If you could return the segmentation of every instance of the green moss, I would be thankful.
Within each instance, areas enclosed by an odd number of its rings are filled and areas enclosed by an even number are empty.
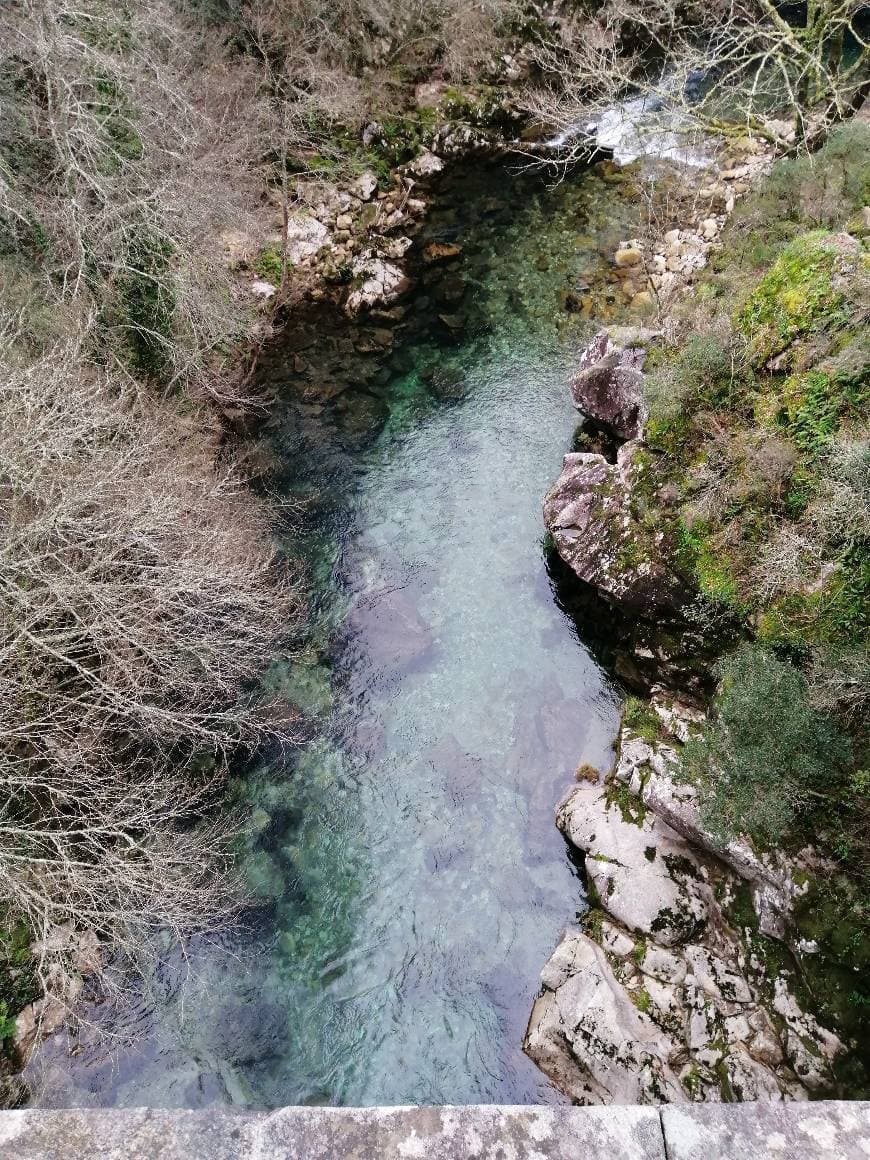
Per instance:
[[[641,1013],[648,1014],[651,1004],[651,998],[645,987],[641,986],[639,989],[627,991],[632,1002]]]
[[[782,351],[798,338],[846,322],[843,291],[833,284],[833,274],[840,255],[825,231],[815,231],[796,239],[787,245],[768,272],[761,280],[737,315],[737,324],[748,339],[753,360],[760,365]]]
[[[622,724],[651,744],[661,740],[662,734],[661,720],[647,702],[637,697],[628,697],[624,703],[622,717]]]
[[[612,781],[608,785],[606,791],[606,801],[609,806],[615,805],[619,810],[623,821],[630,824],[641,826],[645,820],[647,809],[641,799],[634,794],[620,782]]]
[[[282,272],[283,252],[280,243],[271,243],[260,250],[255,259],[253,265],[255,272],[262,278],[279,287],[282,280]]]
[[[706,524],[699,522],[689,527],[681,520],[677,527],[675,551],[679,564],[693,579],[699,590],[708,600],[742,614],[746,611],[739,595],[739,589],[733,563],[717,541]]]
[[[781,405],[777,417],[799,449],[814,455],[826,446],[839,427],[842,416],[849,411],[859,415],[867,400],[863,385],[840,381],[818,368],[788,377],[780,391]]]
[[[759,639],[772,644],[785,644],[799,648],[830,644],[847,644],[866,641],[870,627],[870,560],[863,549],[855,548],[843,557],[825,584],[812,592],[791,593],[777,599],[760,615],[757,630]]]

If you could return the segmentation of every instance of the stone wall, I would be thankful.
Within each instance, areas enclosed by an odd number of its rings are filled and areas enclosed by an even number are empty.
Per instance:
[[[870,1103],[818,1102],[814,1103],[719,1105],[668,1107],[514,1107],[486,1106],[341,1109],[296,1107],[265,1113],[219,1110],[26,1110],[0,1112],[0,1156],[5,1160],[245,1160],[495,1160],[820,1160],[866,1160],[870,1153]]]

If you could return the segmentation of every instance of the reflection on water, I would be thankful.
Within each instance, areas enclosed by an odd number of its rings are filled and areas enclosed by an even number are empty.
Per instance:
[[[189,970],[166,966],[144,994],[103,1021],[139,1042],[116,1050],[84,1030],[72,1060],[49,1042],[37,1100],[45,1104],[186,1105],[206,1104],[544,1102],[559,1098],[520,1050],[541,967],[583,894],[553,821],[554,808],[580,762],[608,763],[615,724],[614,694],[553,600],[542,555],[540,503],[575,429],[565,383],[586,329],[568,322],[559,295],[600,268],[599,243],[612,244],[628,211],[600,181],[588,176],[547,195],[484,172],[429,224],[430,235],[461,241],[462,260],[425,276],[407,333],[387,329],[374,344],[325,332],[314,346],[293,337],[272,371],[288,388],[271,434],[285,464],[284,487],[311,500],[296,549],[306,553],[315,582],[312,632],[300,660],[277,662],[267,679],[270,689],[295,701],[316,721],[312,743],[293,753],[266,754],[240,790],[250,819],[246,873],[264,908],[222,947],[191,947]],[[358,352],[393,342],[389,357]]]

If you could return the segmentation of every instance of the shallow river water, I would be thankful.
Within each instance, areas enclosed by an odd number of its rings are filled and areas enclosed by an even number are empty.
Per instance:
[[[542,968],[564,926],[583,905],[581,884],[553,822],[554,808],[580,763],[607,764],[616,721],[616,694],[554,599],[544,556],[541,502],[576,428],[566,383],[591,323],[564,311],[564,293],[599,277],[633,210],[618,188],[589,173],[550,190],[487,165],[459,180],[427,223],[427,237],[463,245],[460,259],[425,270],[403,328],[310,324],[293,329],[266,369],[282,395],[269,433],[286,493],[306,503],[291,550],[305,554],[313,580],[312,626],[293,660],[277,661],[266,680],[270,691],[303,706],[307,744],[263,756],[238,788],[250,821],[245,870],[263,907],[218,946],[194,945],[186,963],[170,962],[120,1010],[92,1012],[108,1039],[84,1028],[70,1060],[59,1040],[47,1045],[34,1099],[44,1104],[200,1106],[206,1104],[548,1102],[561,1098],[522,1053],[522,1037]]]

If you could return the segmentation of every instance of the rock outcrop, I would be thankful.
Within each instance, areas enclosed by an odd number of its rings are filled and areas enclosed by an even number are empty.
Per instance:
[[[580,579],[594,587],[602,596],[637,616],[678,619],[693,595],[683,578],[670,565],[663,547],[664,533],[647,527],[636,515],[636,491],[649,467],[640,442],[632,441],[621,446],[614,465],[599,453],[569,453],[564,457],[562,473],[544,500],[544,519],[557,551]]]
[[[792,991],[785,947],[779,967],[772,967],[773,943],[763,937],[764,925],[746,902],[747,887],[770,931],[783,930],[797,886],[794,865],[761,857],[745,843],[722,847],[702,826],[692,790],[675,778],[678,740],[654,745],[623,729],[620,759],[608,785],[578,785],[560,805],[556,821],[566,837],[584,856],[591,910],[582,929],[570,929],[542,973],[543,990],[532,1012],[525,1049],[559,1087],[579,1103],[623,1103],[804,1099],[831,1084],[831,1063],[842,1049],[840,1041],[802,1010]]]
[[[607,434],[621,441],[640,439],[647,416],[643,393],[644,378],[642,370],[646,352],[643,346],[615,343],[611,332],[603,331],[596,336],[581,356],[579,372],[571,383],[571,392],[574,403],[591,425],[599,427]],[[643,335],[655,333],[643,331]]]

